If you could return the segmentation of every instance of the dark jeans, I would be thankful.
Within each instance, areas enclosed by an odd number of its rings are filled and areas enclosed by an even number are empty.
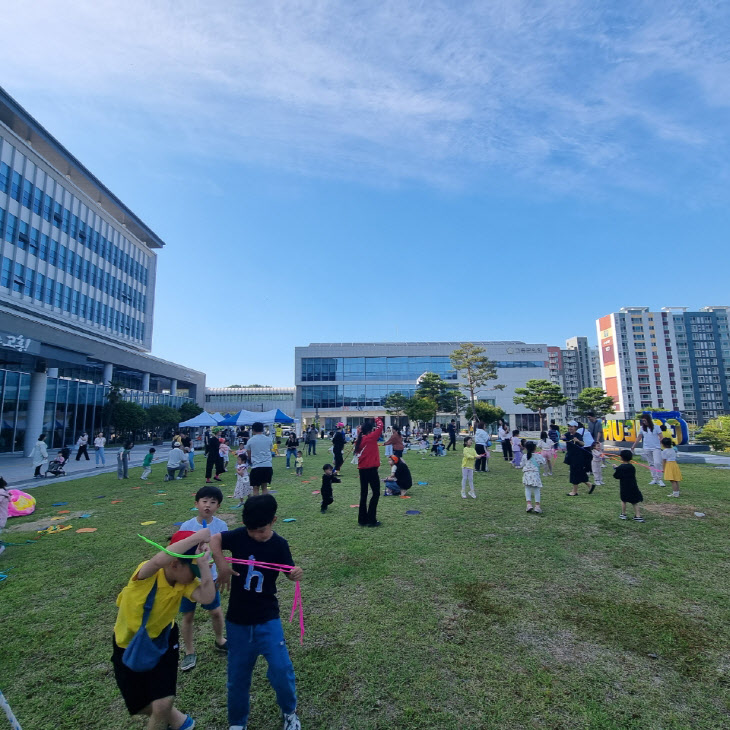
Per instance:
[[[86,460],[90,460],[87,448],[88,448],[88,444],[84,444],[79,446],[77,452],[76,461],[79,461],[82,455],[85,456]]]
[[[378,466],[359,470],[359,474],[361,491],[359,506],[358,521],[360,525],[373,524],[377,523],[377,506],[380,494],[380,484],[378,472]],[[367,506],[368,488],[372,489],[372,494],[369,505]]]
[[[316,440],[312,441],[308,441],[307,443],[308,447],[308,455],[316,455]]]
[[[206,479],[210,479],[214,468],[216,477],[218,477],[224,470],[223,460],[221,456],[217,455],[210,455],[207,457],[205,477]]]
[[[290,466],[290,458],[293,457],[296,459],[297,452],[297,448],[295,448],[287,447],[286,454],[286,467],[289,468]]]
[[[510,461],[513,457],[513,452],[511,442],[507,439],[503,439],[501,443],[505,462],[506,461]]]
[[[321,492],[322,501],[321,504],[321,510],[322,512],[326,511],[328,506],[333,503],[333,490],[331,485],[327,487],[322,487]]]
[[[43,465],[44,464],[42,464],[35,467],[34,476],[41,476],[41,472]]]
[[[343,451],[335,449],[333,453],[334,459],[334,470],[339,472],[344,462]]]
[[[477,459],[475,461],[475,471],[486,471],[486,447],[482,444],[476,444],[475,449],[478,455]]]
[[[455,435],[449,435],[449,442],[446,449],[447,451],[451,448],[453,447],[454,452],[456,449],[456,439]]]
[[[398,450],[394,449],[393,451],[393,455],[399,457],[397,458],[402,458],[403,454],[403,450]]]

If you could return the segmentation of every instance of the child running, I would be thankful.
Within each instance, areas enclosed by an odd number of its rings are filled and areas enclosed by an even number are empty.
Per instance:
[[[522,439],[519,437],[520,431],[516,429],[512,433],[511,443],[513,454],[513,458],[512,463],[515,468],[521,468],[522,446]]]
[[[140,480],[147,480],[151,472],[152,463],[156,449],[151,447],[148,452],[145,456],[142,464],[143,470]]]
[[[473,474],[474,474],[475,461],[478,457],[472,437],[466,436],[463,444],[462,471],[461,497],[466,500],[466,486],[468,481],[470,489],[469,494],[472,498],[476,499],[474,488]]]
[[[179,635],[175,619],[182,597],[205,604],[214,601],[216,590],[209,567],[210,552],[206,544],[211,540],[210,530],[203,528],[196,532],[177,531],[172,537],[169,545],[175,553],[192,557],[175,557],[162,550],[149,561],[141,563],[117,598],[118,613],[114,629],[112,662],[116,681],[130,715],[142,714],[148,717],[147,730],[159,730],[169,728],[176,730],[193,730],[196,721],[173,706],[176,691],[179,651]],[[145,631],[149,639],[162,646],[162,653],[150,669],[148,664],[139,665],[133,653],[125,651],[141,629]],[[195,563],[192,556],[204,553]]]
[[[226,617],[226,631],[228,639],[228,714],[229,730],[246,730],[250,705],[250,689],[253,670],[259,655],[265,655],[268,665],[267,677],[275,692],[283,717],[283,730],[302,730],[296,711],[297,704],[294,669],[285,642],[276,593],[276,581],[279,575],[278,571],[252,565],[242,566],[240,574],[224,559],[222,551],[230,551],[235,558],[281,565],[292,565],[291,571],[285,574],[289,580],[298,581],[302,579],[302,569],[295,566],[287,541],[272,530],[276,520],[277,502],[272,494],[249,497],[243,508],[243,527],[216,535],[212,538],[211,546],[218,570],[220,590],[230,589],[230,599]]]
[[[526,512],[543,513],[540,505],[541,497],[541,489],[542,485],[540,475],[540,465],[546,464],[545,459],[542,455],[535,454],[536,446],[535,442],[529,441],[525,443],[525,452],[521,457],[521,465],[523,472],[522,480],[525,489],[526,507]]]
[[[677,453],[674,448],[672,438],[666,437],[661,440],[662,449],[661,456],[664,466],[663,475],[665,480],[671,482],[673,492],[668,497],[678,498],[680,494],[679,484],[682,480],[682,474],[677,462]]]
[[[324,473],[322,477],[322,481],[320,493],[322,498],[321,507],[321,512],[326,513],[329,505],[333,503],[333,494],[332,483],[341,483],[341,481],[333,472],[333,465],[329,464],[324,464],[323,469]]]
[[[204,522],[212,536],[228,530],[227,524],[215,515],[223,501],[223,495],[219,487],[205,486],[198,490],[195,496],[195,506],[198,511],[197,515],[183,523],[180,527],[181,531],[197,532],[203,529]],[[182,627],[182,634],[186,652],[180,667],[182,671],[188,671],[196,667],[197,659],[195,651],[193,633],[195,612],[197,605],[193,600],[183,596],[179,611],[183,614]],[[213,600],[207,603],[203,603],[202,607],[209,613],[215,637],[215,650],[223,654],[228,653],[227,643],[223,635],[224,623],[223,613],[220,606],[220,594],[217,588]],[[211,568],[211,576],[214,582],[218,576],[214,564]]]
[[[303,452],[298,450],[295,460],[295,467],[296,467],[295,471],[297,476],[303,476]]]
[[[589,489],[589,495],[593,492],[596,486],[604,484],[602,475],[602,471],[605,459],[603,452],[603,443],[597,440],[591,445],[591,457],[592,455],[591,465],[592,473],[594,478],[594,482]]]
[[[237,455],[236,475],[236,486],[234,490],[234,497],[239,500],[237,507],[241,507],[244,503],[245,499],[252,493],[248,471],[248,455],[245,450]]]
[[[646,522],[640,513],[639,505],[643,500],[643,495],[639,489],[636,477],[636,469],[631,462],[633,453],[630,449],[625,449],[620,452],[620,457],[623,463],[617,466],[614,465],[614,478],[620,479],[620,497],[622,510],[619,516],[622,520],[627,520],[626,509],[626,504],[631,503],[634,509],[634,516],[633,520],[639,522]]]
[[[540,439],[537,444],[537,448],[540,449],[540,454],[545,461],[546,469],[546,475],[553,476],[553,460],[555,456],[555,445],[553,441],[549,436],[547,432],[542,431],[540,435]]]

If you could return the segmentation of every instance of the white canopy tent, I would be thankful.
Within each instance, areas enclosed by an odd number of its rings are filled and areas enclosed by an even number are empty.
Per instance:
[[[218,421],[209,413],[203,410],[203,412],[188,420],[178,424],[179,428],[188,427],[213,427],[218,425]]]

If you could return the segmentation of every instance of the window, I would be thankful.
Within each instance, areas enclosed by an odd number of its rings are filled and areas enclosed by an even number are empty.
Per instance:
[[[6,217],[5,234],[5,240],[13,244],[17,230],[18,221],[17,217],[9,213],[8,213]]]
[[[39,301],[43,301],[44,293],[45,280],[45,276],[41,274],[36,274],[35,290],[34,288],[33,298]]]
[[[0,276],[0,285],[6,288],[10,287],[12,261],[7,258],[2,258],[2,264]]]
[[[33,199],[34,187],[30,180],[25,180],[23,183],[22,200],[22,204],[24,207],[31,208]]]
[[[34,192],[33,207],[33,212],[38,215],[41,215],[43,210],[43,192],[40,188],[36,187]]]
[[[0,164],[0,192],[7,193],[9,189],[10,177],[10,168],[6,163],[2,162]]]
[[[51,305],[53,304],[54,287],[54,281],[47,276],[45,281],[44,300],[45,303]]]
[[[14,269],[13,284],[13,291],[17,292],[22,293],[25,285],[25,267],[17,262]]]
[[[21,197],[21,183],[22,179],[20,173],[16,171],[12,171],[12,176],[11,189],[10,194],[13,199],[19,202]]]

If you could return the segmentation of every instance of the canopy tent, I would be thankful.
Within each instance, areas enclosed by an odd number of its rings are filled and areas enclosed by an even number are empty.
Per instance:
[[[291,418],[278,409],[261,412],[254,412],[243,410],[231,416],[220,421],[218,425],[225,426],[237,426],[250,425],[256,422],[260,422],[265,425],[271,425],[275,423],[294,423],[296,419]]]
[[[218,425],[218,421],[214,416],[204,410],[203,412],[188,420],[178,424],[179,428],[188,427],[213,427]]]
[[[216,412],[210,415],[215,419],[217,423],[220,423],[224,418],[224,417],[220,412]]]

